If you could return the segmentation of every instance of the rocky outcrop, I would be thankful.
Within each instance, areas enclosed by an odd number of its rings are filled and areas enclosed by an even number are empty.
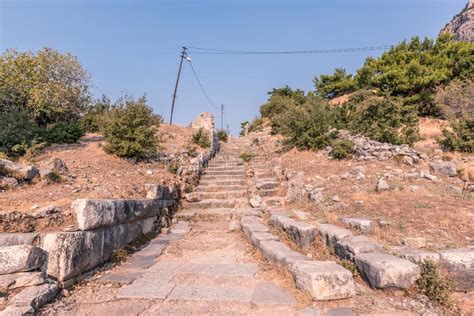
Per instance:
[[[453,19],[441,30],[440,34],[445,33],[449,33],[454,35],[456,40],[474,42],[474,0],[469,0],[468,3],[460,13],[453,17]]]
[[[339,130],[337,133],[337,139],[350,140],[354,145],[354,156],[359,160],[380,160],[399,159],[409,165],[413,165],[419,163],[423,157],[420,153],[406,145],[395,145],[387,143],[382,143],[361,135],[354,135],[345,130]],[[328,154],[333,149],[328,148]]]
[[[195,129],[199,129],[202,128],[202,129],[210,131],[214,129],[214,117],[212,113],[208,112],[205,112],[200,114],[197,118],[192,121],[191,126],[191,127]]]

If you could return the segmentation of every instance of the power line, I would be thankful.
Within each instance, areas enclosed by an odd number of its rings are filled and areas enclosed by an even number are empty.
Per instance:
[[[215,105],[215,103],[211,100],[203,86],[193,66],[191,61],[188,59],[190,65],[193,73],[199,85],[202,92],[210,104],[212,106],[215,108],[220,110],[221,108]]]
[[[278,55],[301,54],[320,54],[339,53],[358,52],[375,51],[380,50],[384,50],[388,49],[392,47],[391,45],[384,45],[380,46],[373,46],[353,48],[322,49],[318,50],[307,50],[285,51],[262,51],[240,50],[219,49],[211,48],[193,47],[191,46],[188,48],[196,50],[188,53],[197,54],[211,54],[234,55]]]

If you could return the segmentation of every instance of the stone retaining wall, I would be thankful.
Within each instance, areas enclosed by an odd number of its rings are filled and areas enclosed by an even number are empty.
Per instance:
[[[139,200],[115,199],[104,200],[84,199],[75,200],[70,207],[76,219],[76,226],[63,231],[43,233],[0,233],[0,291],[8,292],[13,289],[22,288],[21,291],[8,299],[9,306],[1,313],[14,313],[18,314],[31,313],[55,297],[61,288],[71,286],[96,268],[109,260],[113,253],[140,237],[170,226],[172,218],[179,206],[182,193],[193,190],[209,161],[220,150],[216,131],[211,131],[211,148],[205,153],[201,153],[186,166],[180,169],[182,184],[169,187],[165,185],[149,184],[145,186],[147,194],[146,199]]]

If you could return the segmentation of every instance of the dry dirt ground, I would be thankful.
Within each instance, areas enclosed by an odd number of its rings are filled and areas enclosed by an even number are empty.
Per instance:
[[[324,151],[315,152],[292,149],[282,155],[276,154],[284,170],[289,169],[295,172],[304,171],[305,182],[316,187],[323,187],[324,201],[319,204],[312,203],[308,198],[290,205],[296,209],[305,210],[313,214],[315,219],[321,219],[341,225],[339,217],[346,216],[368,217],[374,220],[387,220],[391,222],[389,226],[382,229],[376,225],[374,235],[378,240],[390,245],[399,245],[403,237],[425,237],[429,243],[427,248],[448,248],[474,245],[474,198],[447,190],[448,185],[462,190],[463,182],[460,178],[437,175],[439,181],[430,181],[426,179],[404,179],[402,175],[411,171],[429,170],[428,163],[424,162],[413,167],[393,160],[385,161],[330,160]],[[420,122],[420,131],[423,139],[415,145],[416,149],[431,156],[442,155],[443,159],[455,161],[458,169],[474,167],[474,155],[442,153],[434,138],[440,135],[444,122],[437,120],[425,119]],[[379,193],[375,191],[377,180],[382,175],[388,176],[387,182],[392,186],[392,190]],[[355,170],[361,170],[366,179],[356,180],[354,174]],[[419,186],[421,190],[414,192],[408,189],[412,185]],[[270,142],[279,136],[270,136],[266,142]]]
[[[64,211],[68,211],[72,200],[83,198],[95,198],[99,199],[114,198],[144,198],[146,194],[143,187],[147,183],[172,183],[178,181],[177,176],[169,172],[165,163],[153,161],[135,163],[106,153],[102,147],[104,140],[99,134],[86,134],[77,144],[60,144],[49,147],[34,158],[33,164],[42,167],[45,163],[53,158],[58,158],[65,162],[69,170],[67,174],[62,176],[61,182],[48,184],[45,180],[35,180],[31,183],[25,183],[15,188],[0,193],[0,211],[4,212],[17,211],[25,213],[31,213],[40,208],[52,205]],[[174,125],[173,126],[162,124],[158,132],[161,140],[159,150],[169,155],[174,155],[187,152],[189,148],[194,147],[198,153],[205,150],[191,143],[191,136],[195,132],[192,128]],[[49,227],[37,227],[41,230],[55,229],[55,225],[44,225]],[[67,225],[69,221],[66,216],[65,222],[60,223],[61,226]],[[32,162],[20,161],[29,164]]]

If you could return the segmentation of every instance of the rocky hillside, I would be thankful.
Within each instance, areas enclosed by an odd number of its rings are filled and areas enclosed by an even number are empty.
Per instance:
[[[463,10],[452,19],[441,31],[441,33],[449,33],[454,34],[457,40],[474,42],[474,0],[469,0],[468,3]]]

